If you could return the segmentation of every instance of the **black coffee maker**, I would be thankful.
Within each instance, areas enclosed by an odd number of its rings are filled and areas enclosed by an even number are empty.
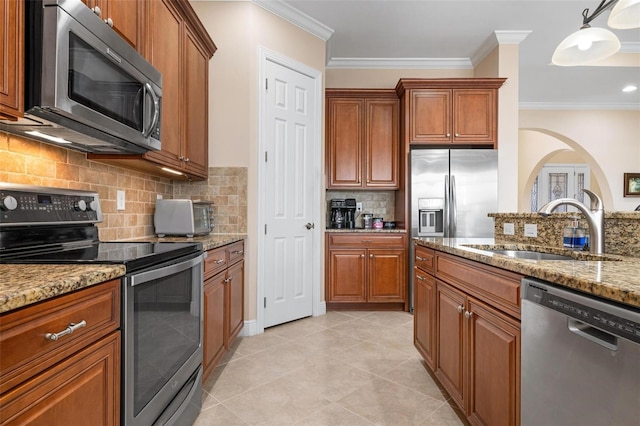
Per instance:
[[[331,228],[347,228],[351,229],[355,227],[356,198],[348,198],[346,199],[331,199]]]

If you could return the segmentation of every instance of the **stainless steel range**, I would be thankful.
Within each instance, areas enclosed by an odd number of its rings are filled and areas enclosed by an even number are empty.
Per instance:
[[[203,252],[200,243],[99,242],[97,223],[103,221],[98,194],[93,192],[0,183],[0,263],[73,263],[122,264],[126,266],[126,275],[122,279],[123,290],[121,327],[122,337],[122,373],[121,416],[123,425],[188,425],[193,423],[201,408],[202,390],[202,266]]]

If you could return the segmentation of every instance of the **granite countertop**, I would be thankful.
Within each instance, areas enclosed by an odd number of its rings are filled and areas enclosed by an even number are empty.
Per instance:
[[[0,264],[0,274],[3,278],[0,282],[0,313],[16,309],[93,285],[124,276],[126,272],[125,265],[94,264],[90,265],[68,264]],[[201,242],[204,250],[209,250],[246,239],[245,234],[212,234],[190,238],[184,237],[143,237],[134,241],[165,242]]]
[[[180,237],[174,236],[160,237],[152,236],[139,238],[134,241],[162,242],[197,242],[202,243],[204,251],[210,250],[240,241],[246,239],[246,234],[210,234],[210,235],[190,237]]]
[[[87,265],[57,264],[53,265],[33,264],[0,264],[0,276],[4,277],[0,283],[0,313],[6,312],[15,309],[93,285],[124,276],[126,271],[124,265]]]
[[[494,244],[494,239],[428,238],[414,238],[417,244],[531,277],[543,280],[635,307],[640,309],[640,258],[611,255],[606,254],[600,258],[607,260],[592,260],[598,257],[587,252],[574,252],[565,249],[508,244]],[[490,248],[513,249],[543,251],[561,254],[571,253],[577,260],[540,260],[518,259],[481,250]]]

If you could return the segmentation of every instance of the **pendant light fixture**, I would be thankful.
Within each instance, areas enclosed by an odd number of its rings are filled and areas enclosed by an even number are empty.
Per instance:
[[[592,28],[589,23],[607,9],[614,5],[619,0],[610,0],[607,4],[606,0],[603,0],[590,17],[588,7],[582,13],[583,19],[583,25],[578,31],[570,35],[561,42],[556,49],[552,57],[552,63],[561,66],[566,66],[587,65],[593,62],[601,60],[616,53],[620,49],[621,45],[617,37],[609,30],[602,28]]]
[[[608,26],[618,29],[628,29],[640,27],[640,0],[619,0],[612,10],[608,20]]]

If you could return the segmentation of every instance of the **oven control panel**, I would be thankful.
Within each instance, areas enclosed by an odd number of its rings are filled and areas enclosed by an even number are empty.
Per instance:
[[[55,224],[86,223],[97,223],[102,221],[102,214],[98,194],[94,192],[57,188],[40,187],[5,183],[0,183],[0,226],[49,225]]]

